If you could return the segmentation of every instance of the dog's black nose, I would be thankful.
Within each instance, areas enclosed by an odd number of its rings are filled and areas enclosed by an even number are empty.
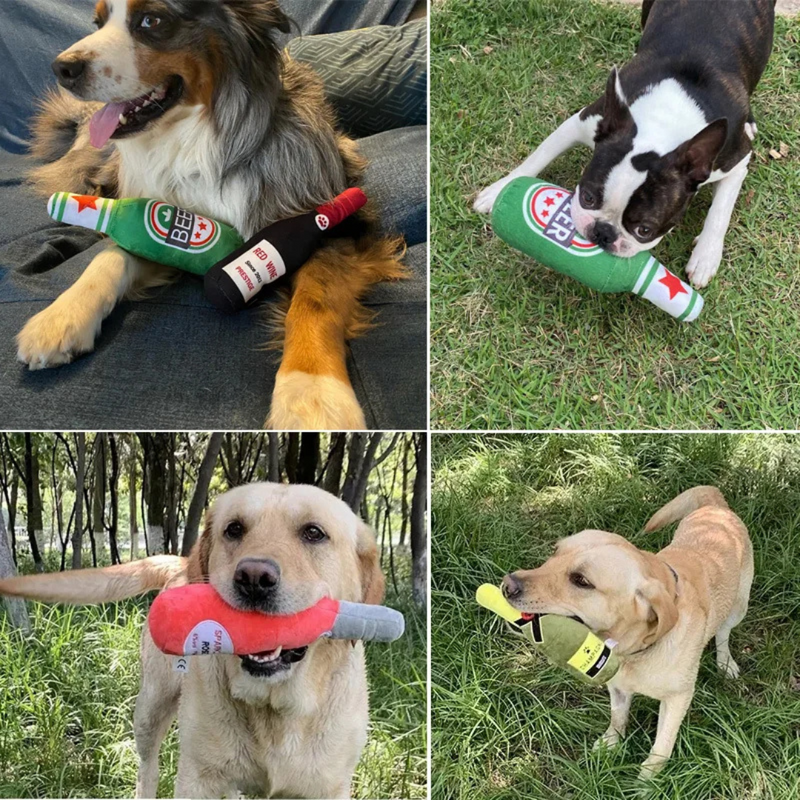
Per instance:
[[[233,579],[237,590],[246,598],[250,600],[263,600],[268,597],[279,584],[281,575],[280,565],[272,559],[263,559],[247,558],[241,560],[236,567]]]
[[[605,249],[613,244],[617,238],[617,232],[611,224],[606,222],[597,222],[594,227],[591,238],[594,243]]]
[[[61,85],[68,89],[73,87],[85,73],[87,65],[86,61],[79,58],[71,57],[69,58],[57,58],[52,64],[52,69]]]
[[[509,574],[504,577],[501,587],[502,592],[506,599],[510,600],[521,596],[523,592],[523,588],[519,579],[513,574]]]

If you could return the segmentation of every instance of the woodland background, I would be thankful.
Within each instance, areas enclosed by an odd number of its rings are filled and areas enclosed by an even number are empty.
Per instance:
[[[408,632],[399,642],[367,646],[372,712],[370,739],[356,775],[355,796],[422,797],[426,792],[426,770],[427,438],[425,434],[339,433],[144,433],[0,433],[0,575],[76,569],[124,562],[159,553],[188,554],[201,531],[203,513],[217,495],[239,484],[265,480],[318,485],[343,500],[375,529],[387,582],[387,604],[404,611]],[[130,796],[135,783],[136,759],[132,733],[132,702],[138,690],[138,642],[151,597],[94,607],[70,608],[6,599],[0,606],[0,797]],[[171,795],[178,741],[174,730],[163,746],[160,795]]]

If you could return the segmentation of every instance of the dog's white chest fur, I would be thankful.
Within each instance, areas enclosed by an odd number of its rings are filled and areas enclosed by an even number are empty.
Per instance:
[[[127,140],[123,138],[116,143],[121,156],[120,193],[122,197],[146,197],[161,200],[219,220],[242,231],[246,212],[244,200],[245,195],[235,178],[223,183],[219,170],[219,144],[211,122],[201,106],[177,109],[168,121],[153,130]]]

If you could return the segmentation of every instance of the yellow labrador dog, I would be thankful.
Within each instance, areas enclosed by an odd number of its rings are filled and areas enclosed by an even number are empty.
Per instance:
[[[596,746],[615,746],[624,735],[633,694],[637,693],[661,700],[656,739],[639,775],[642,780],[655,776],[672,753],[678,731],[692,699],[702,651],[707,643],[715,637],[717,666],[731,678],[739,677],[739,669],[729,650],[729,634],[746,614],[754,567],[752,548],[745,525],[729,508],[719,489],[703,485],[686,491],[658,511],[644,529],[651,532],[681,519],[671,544],[656,554],[640,550],[617,534],[589,529],[559,541],[555,554],[537,569],[510,573],[503,580],[503,593],[516,608],[527,613],[551,613],[577,617],[602,638],[615,640],[622,667],[608,685],[611,703],[611,724]]]
[[[241,791],[260,797],[349,798],[352,775],[367,737],[368,700],[363,643],[322,639],[306,648],[272,651],[245,657],[226,655],[193,658],[187,675],[173,671],[171,658],[157,651],[146,629],[142,641],[142,679],[134,716],[135,739],[140,760],[136,797],[156,797],[159,747],[177,713],[180,733],[180,755],[174,795],[187,798],[236,796]],[[385,586],[373,533],[343,502],[316,487],[259,483],[235,488],[219,498],[207,516],[204,531],[189,558],[158,556],[108,568],[11,578],[0,582],[0,594],[22,596],[47,602],[102,603],[188,582],[209,581],[231,605],[286,615],[302,610],[323,597],[380,604]]]

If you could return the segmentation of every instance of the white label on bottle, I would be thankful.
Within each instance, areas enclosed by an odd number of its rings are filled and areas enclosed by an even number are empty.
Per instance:
[[[285,275],[286,269],[283,259],[275,247],[267,240],[262,241],[227,265],[223,269],[232,279],[246,301],[250,300],[265,284],[270,283]]]
[[[231,638],[224,626],[213,620],[205,620],[195,625],[184,642],[184,655],[230,654],[234,652]]]

